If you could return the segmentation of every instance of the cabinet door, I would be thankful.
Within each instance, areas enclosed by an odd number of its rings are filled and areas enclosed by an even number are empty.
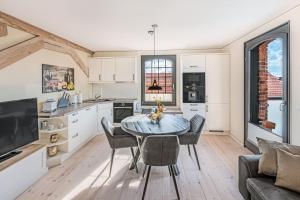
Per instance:
[[[101,77],[100,78],[101,65],[101,61],[100,59],[90,58],[88,64],[89,62],[89,82],[99,82]]]
[[[114,81],[115,71],[115,63],[114,58],[101,58],[101,75],[100,73],[101,82],[112,82]]]
[[[207,55],[206,60],[206,99],[208,103],[229,103],[230,81],[230,60],[229,55]]]
[[[78,146],[80,142],[79,133],[80,124],[79,119],[79,112],[76,112],[69,115],[68,116],[68,143],[69,151],[72,151]]]
[[[92,107],[85,108],[85,109],[80,111],[79,113],[80,125],[80,131],[79,133],[80,143],[83,143],[90,139],[90,138],[96,134],[97,130],[97,110],[96,106],[92,106]]]
[[[182,66],[183,72],[205,72],[205,55],[186,55],[182,56]]]
[[[213,130],[220,131],[225,131],[229,130],[229,104],[207,104],[207,108],[206,119],[207,119],[206,124],[206,129],[208,130],[215,131]]]
[[[136,77],[135,76],[136,61],[135,57],[118,57],[120,58],[116,58],[116,81],[121,82],[134,82]]]
[[[106,117],[111,124],[113,123],[113,103],[107,103],[103,104],[99,104],[98,107],[98,132],[101,134],[105,133],[104,132],[101,122],[102,118],[105,117]]]
[[[206,113],[205,108],[205,104],[195,103],[183,103],[182,105],[183,117],[189,120],[196,114],[198,114],[204,117],[205,117]]]

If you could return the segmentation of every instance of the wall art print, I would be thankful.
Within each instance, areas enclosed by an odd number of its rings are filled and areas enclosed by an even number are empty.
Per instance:
[[[42,93],[48,93],[64,91],[70,91],[75,89],[74,80],[74,68],[63,67],[45,64],[42,64]]]

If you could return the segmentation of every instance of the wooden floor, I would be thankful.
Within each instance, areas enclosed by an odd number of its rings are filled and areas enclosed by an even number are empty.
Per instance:
[[[108,180],[109,162],[110,154],[111,150],[104,136],[97,136],[62,165],[50,169],[48,174],[36,183],[18,198],[20,200],[54,200],[61,199],[65,200],[69,199],[84,200],[88,199],[105,200],[140,200],[145,181],[142,177],[143,163],[140,161],[138,165],[140,171],[137,175],[134,170],[129,171],[128,167],[131,158],[130,149],[125,149],[117,151],[114,163],[112,177]],[[193,154],[189,158],[187,147],[181,146],[178,163],[181,174],[177,178],[181,199],[188,200],[207,200],[212,199],[221,200],[242,199],[237,187],[237,165],[238,155],[247,154],[251,153],[242,147],[228,136],[202,135],[197,147],[200,163],[203,170],[199,171]],[[152,167],[151,173],[146,196],[146,200],[169,200],[176,199],[176,195],[172,180],[169,174],[167,167]]]

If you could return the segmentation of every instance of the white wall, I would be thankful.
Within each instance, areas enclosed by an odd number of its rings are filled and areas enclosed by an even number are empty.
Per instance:
[[[300,79],[299,80],[300,69],[300,5],[286,13],[259,27],[255,30],[230,44],[224,48],[224,51],[231,53],[231,132],[233,137],[234,137],[242,143],[244,138],[244,90],[244,42],[249,40],[290,20],[290,91],[290,105],[291,110],[290,114],[291,120],[291,143],[293,144],[300,145],[300,128],[299,124],[300,114],[300,94],[299,89]]]
[[[140,77],[141,71],[141,55],[153,55],[153,51],[134,51],[130,52],[97,52],[93,55],[96,57],[101,57],[124,56],[137,56],[137,84],[93,84],[93,96],[95,93],[100,94],[102,87],[102,92],[103,96],[107,98],[111,97],[118,98],[137,98],[139,101],[141,98],[141,75]],[[175,50],[157,51],[156,54],[159,55],[176,55],[177,73],[177,84],[176,82],[177,88],[177,106],[181,105],[180,104],[180,100],[181,96],[180,91],[180,55],[184,54],[201,53],[222,53],[222,49],[210,49],[206,50]]]
[[[20,99],[27,98],[37,97],[39,102],[44,101],[49,98],[57,98],[60,93],[54,93],[42,94],[42,64],[49,64],[66,67],[70,67],[75,69],[75,91],[79,91],[83,92],[85,98],[89,97],[91,93],[90,85],[88,83],[88,78],[70,56],[65,54],[60,53],[43,49],[31,55],[26,57],[11,65],[5,68],[0,70],[0,101],[4,101]],[[87,63],[87,54],[84,62]],[[81,57],[84,57],[85,53],[82,53]]]

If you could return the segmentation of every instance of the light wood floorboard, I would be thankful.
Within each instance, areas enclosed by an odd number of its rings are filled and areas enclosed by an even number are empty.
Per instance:
[[[108,178],[110,155],[111,151],[106,140],[105,136],[97,136],[65,162],[61,165],[50,169],[48,174],[42,178],[19,197],[18,200],[66,200],[70,199],[81,200],[141,200],[143,189],[146,180],[142,178],[142,173],[144,166],[141,160],[138,164],[140,174],[136,174],[134,170],[129,171],[128,166],[131,160],[130,149],[123,149],[116,152],[112,174],[111,178]],[[238,159],[238,155],[251,154],[251,152],[241,146],[228,136],[202,135],[198,144],[197,149],[202,170],[198,170],[193,150],[191,147],[192,158],[188,154],[187,147],[181,146],[178,163],[181,174],[177,177],[177,183],[179,188],[181,199],[188,200],[243,200],[237,188]],[[172,179],[169,175],[168,167],[152,167],[151,174],[147,190],[146,200],[172,200],[177,198]]]

